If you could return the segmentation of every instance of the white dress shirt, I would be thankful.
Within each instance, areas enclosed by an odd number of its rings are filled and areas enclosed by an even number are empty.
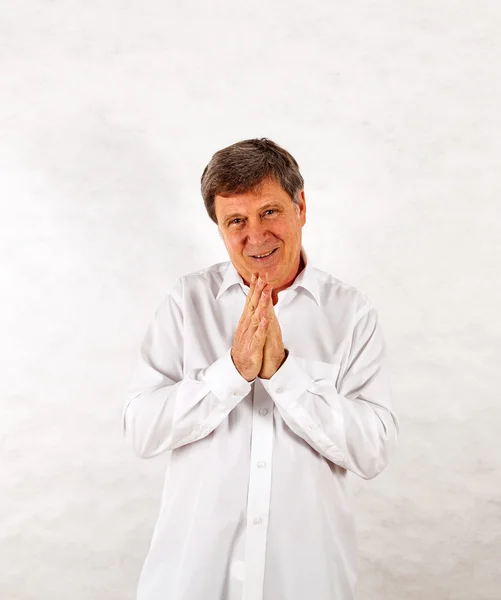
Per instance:
[[[230,351],[249,288],[229,260],[179,278],[157,310],[144,339],[123,417],[125,435],[139,456],[147,458],[168,452],[168,461],[160,512],[138,587],[138,600],[353,600],[358,562],[352,510],[346,487],[347,471],[369,480],[384,470],[397,439],[398,422],[391,405],[391,392],[385,357],[385,345],[375,308],[359,290],[312,266],[302,247],[305,266],[291,286],[279,293],[275,308],[288,358],[271,379],[247,382],[235,368]]]

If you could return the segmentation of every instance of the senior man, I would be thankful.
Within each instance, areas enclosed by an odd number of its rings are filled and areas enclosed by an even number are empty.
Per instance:
[[[398,434],[398,421],[392,408],[384,342],[376,309],[362,292],[312,265],[302,245],[302,228],[306,221],[304,183],[295,158],[269,139],[245,140],[216,152],[203,172],[200,186],[208,214],[217,226],[231,260],[179,277],[156,312],[145,335],[124,414],[124,430],[136,453],[144,459],[168,452],[168,462],[159,517],[139,582],[137,600],[350,600],[354,598],[357,555],[352,510],[346,484],[347,471],[369,480],[385,469]]]

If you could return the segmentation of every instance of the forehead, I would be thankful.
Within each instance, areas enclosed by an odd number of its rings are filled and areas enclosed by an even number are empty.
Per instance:
[[[221,196],[216,194],[215,201],[216,211],[226,215],[229,211],[258,209],[271,203],[281,204],[292,201],[286,191],[275,181],[262,182],[259,187],[251,191],[239,194]]]

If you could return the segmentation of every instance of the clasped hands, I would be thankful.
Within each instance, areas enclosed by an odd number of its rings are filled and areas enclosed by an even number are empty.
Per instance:
[[[272,295],[272,287],[268,282],[268,274],[265,273],[264,280],[253,275],[243,312],[237,327],[231,352],[232,359],[238,371],[248,381],[252,381],[257,376],[264,379],[270,379],[281,366],[287,357],[288,352],[284,349],[281,330],[273,308]]]

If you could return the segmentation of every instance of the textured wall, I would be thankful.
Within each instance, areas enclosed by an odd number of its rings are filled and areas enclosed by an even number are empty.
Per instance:
[[[132,600],[158,508],[164,459],[137,460],[121,438],[120,417],[129,373],[147,322],[177,276],[228,258],[216,229],[205,213],[197,184],[213,151],[245,137],[268,136],[291,150],[304,174],[308,212],[303,241],[315,264],[364,291],[379,309],[392,367],[394,395],[402,426],[399,453],[385,472],[369,483],[351,478],[361,545],[359,599],[495,600],[500,598],[501,515],[499,363],[500,349],[500,110],[501,8],[498,2],[474,1],[249,2],[71,1],[17,0],[3,5],[0,18],[0,335],[1,343],[0,434],[0,596],[1,600]]]

